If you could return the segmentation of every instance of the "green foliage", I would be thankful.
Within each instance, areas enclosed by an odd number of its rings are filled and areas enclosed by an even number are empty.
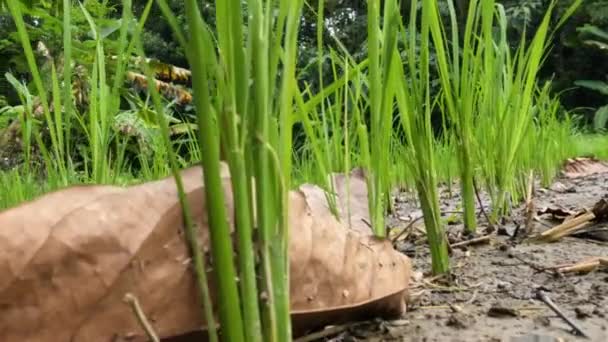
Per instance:
[[[592,46],[602,51],[608,51],[608,31],[605,31],[593,25],[586,24],[583,26],[578,28],[577,30],[580,34],[584,44]],[[603,130],[607,127],[608,121],[608,105],[603,105],[596,110],[593,119],[593,128],[598,131]],[[608,97],[608,83],[597,80],[577,80],[574,84],[582,87],[596,91]],[[605,60],[608,60],[608,55],[606,55]],[[608,71],[605,76],[608,77]]]

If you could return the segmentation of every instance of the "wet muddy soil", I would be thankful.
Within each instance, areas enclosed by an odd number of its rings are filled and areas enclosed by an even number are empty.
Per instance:
[[[411,301],[406,315],[395,321],[362,322],[338,329],[317,341],[575,341],[608,341],[608,267],[601,267],[587,273],[559,274],[550,268],[559,265],[575,263],[590,257],[608,257],[607,223],[592,225],[593,235],[565,237],[554,243],[533,243],[511,238],[519,225],[521,229],[525,221],[526,206],[514,207],[512,218],[501,223],[492,234],[487,234],[488,225],[480,211],[479,236],[489,236],[480,243],[450,249],[452,274],[449,280],[433,278],[430,274],[430,255],[424,240],[422,219],[409,228],[412,232],[402,235],[395,247],[412,258],[415,273],[411,290]],[[574,179],[561,177],[548,188],[536,187],[533,201],[536,214],[547,208],[570,210],[589,209],[602,198],[608,196],[608,172]],[[460,200],[454,187],[452,195],[444,186],[440,191],[443,216],[452,244],[467,238],[462,236],[463,227],[459,220]],[[399,194],[395,210],[390,219],[393,232],[397,232],[408,226],[412,219],[421,216],[419,208],[410,195]],[[540,291],[547,295],[553,303],[587,335],[589,340],[577,335],[569,325],[536,296]],[[533,222],[534,232],[541,232],[560,223],[548,215],[538,215]],[[480,200],[487,212],[489,199],[480,193]]]

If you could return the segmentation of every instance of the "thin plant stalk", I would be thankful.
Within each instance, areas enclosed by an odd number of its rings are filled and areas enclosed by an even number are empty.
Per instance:
[[[71,164],[70,157],[71,129],[72,101],[72,94],[71,90],[72,80],[72,67],[71,63],[72,57],[72,50],[71,43],[72,39],[71,30],[71,9],[72,5],[70,0],[63,0],[63,106],[65,129],[62,124],[56,123],[65,133],[65,139],[62,138],[63,134],[57,139],[66,162]]]
[[[227,71],[227,78],[226,82],[220,82],[226,89],[219,92],[226,94],[227,110],[221,113],[220,120],[224,129],[225,135],[222,141],[227,151],[227,158],[231,171],[231,179],[233,187],[235,202],[236,231],[238,236],[239,256],[240,292],[242,301],[245,336],[247,341],[262,341],[262,331],[258,301],[258,291],[255,270],[255,260],[253,240],[253,219],[249,177],[246,165],[244,141],[248,106],[247,67],[246,58],[242,45],[243,37],[241,19],[241,6],[240,1],[224,1],[216,4],[217,18],[224,18],[229,17],[233,20],[223,20],[218,23],[218,43],[222,52],[221,57]]]
[[[211,132],[218,132],[219,128],[213,114],[208,84],[209,72],[203,58],[213,47],[208,45],[202,35],[205,31],[197,2],[193,0],[188,0],[185,4],[187,21],[190,32],[189,47],[192,53],[188,55],[192,74],[194,97],[194,102],[197,109],[197,121],[199,125],[199,144],[201,148],[206,201],[209,218],[211,247],[218,284],[219,317],[222,328],[223,336],[227,341],[244,341],[243,320],[240,307],[240,303],[237,284],[235,283],[236,273],[233,261],[233,252],[226,210],[224,206],[224,191],[220,174],[219,136]]]
[[[190,207],[184,189],[183,183],[177,161],[169,139],[169,128],[166,120],[158,91],[153,87],[149,87],[153,101],[156,108],[164,142],[167,149],[171,170],[176,182],[180,204],[183,212],[184,226],[185,235],[192,256],[193,264],[193,268],[198,287],[202,308],[203,315],[207,324],[208,336],[212,342],[218,341],[215,320],[213,312],[213,304],[211,300],[205,266],[204,257],[200,249]],[[152,74],[148,65],[144,61],[144,68],[147,79],[150,85],[154,80]],[[138,53],[143,57],[143,48],[138,46]]]
[[[369,165],[371,180],[371,186],[369,190],[372,227],[376,235],[385,237],[386,231],[384,219],[389,197],[389,169],[390,141],[392,134],[392,114],[394,94],[390,89],[389,78],[394,67],[393,60],[397,42],[398,15],[399,11],[395,1],[385,1],[383,11],[383,25],[380,29],[380,2],[373,1],[368,3],[368,21],[367,26],[368,38],[370,109],[371,132],[370,137],[374,143],[371,147]]]

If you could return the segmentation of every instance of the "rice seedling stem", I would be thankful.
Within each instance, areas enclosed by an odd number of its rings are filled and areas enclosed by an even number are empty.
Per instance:
[[[243,319],[241,311],[234,264],[231,237],[224,204],[224,191],[220,174],[219,138],[217,134],[219,128],[215,120],[210,102],[208,84],[209,75],[205,63],[201,58],[206,55],[213,46],[206,46],[202,36],[204,29],[197,2],[193,0],[188,0],[185,4],[187,22],[190,32],[189,47],[192,53],[188,55],[192,71],[192,75],[195,105],[197,109],[197,119],[199,126],[199,144],[201,148],[207,210],[209,217],[209,227],[215,274],[218,282],[218,296],[220,323],[222,328],[222,335],[225,341],[244,341]]]
[[[200,249],[190,207],[184,188],[175,153],[171,144],[168,124],[166,119],[158,90],[154,87],[147,87],[150,93],[157,113],[163,139],[167,152],[172,173],[175,179],[179,199],[183,214],[185,235],[193,261],[193,269],[199,292],[200,299],[202,306],[202,313],[207,326],[208,335],[210,342],[218,342],[218,337],[213,309],[213,304],[209,290],[203,253]],[[144,72],[147,78],[148,84],[153,84],[154,80],[151,69],[145,59],[143,48],[139,36],[134,36],[134,42],[138,54],[144,60],[143,64]],[[124,1],[123,6],[129,6],[126,11],[131,12],[131,6]]]

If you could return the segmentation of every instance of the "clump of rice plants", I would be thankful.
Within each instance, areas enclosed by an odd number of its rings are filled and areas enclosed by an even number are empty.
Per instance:
[[[478,152],[486,187],[492,199],[493,208],[492,219],[496,220],[509,212],[510,202],[520,200],[524,194],[520,191],[528,186],[518,186],[518,180],[529,179],[521,174],[529,173],[524,167],[525,151],[534,147],[524,143],[528,134],[532,134],[535,111],[536,79],[547,47],[547,43],[552,34],[549,26],[555,4],[554,0],[549,7],[531,41],[527,42],[523,35],[514,55],[507,44],[506,31],[506,16],[501,5],[497,5],[496,14],[500,34],[496,42],[484,48],[484,58],[486,66],[481,70],[479,102],[476,108],[479,113],[478,126]],[[558,23],[558,27],[579,5],[581,1],[574,1]]]
[[[453,2],[448,0],[451,32],[444,30],[441,22],[434,25],[432,32],[442,89],[442,109],[447,112],[456,138],[464,212],[464,223],[467,230],[474,232],[476,225],[474,192],[475,164],[479,168],[492,199],[494,220],[507,213],[508,202],[519,197],[516,183],[520,170],[524,172],[522,147],[524,141],[532,128],[537,74],[550,37],[549,26],[555,2],[550,5],[531,41],[527,42],[523,33],[516,52],[513,56],[507,40],[507,20],[503,6],[492,0],[470,1],[463,34],[459,29]],[[581,1],[575,1],[561,20],[569,16]]]
[[[436,103],[430,93],[429,56],[431,50],[430,33],[439,28],[437,2],[422,2],[422,11],[420,19],[417,13],[418,1],[412,1],[409,22],[407,31],[401,22],[393,22],[400,35],[407,37],[405,47],[407,53],[405,61],[401,61],[396,49],[392,50],[394,58],[394,70],[388,83],[393,90],[399,112],[399,118],[407,140],[406,154],[407,158],[406,164],[411,172],[422,211],[432,258],[432,270],[434,274],[446,273],[449,269],[449,262],[446,238],[440,218],[435,151],[436,147],[431,124],[431,114]],[[420,44],[418,46],[416,36],[419,31]]]
[[[211,247],[219,284],[219,322],[226,339],[232,341],[287,341],[291,339],[287,250],[288,229],[287,194],[291,184],[292,156],[292,128],[294,120],[296,45],[302,1],[276,1],[248,0],[247,35],[243,29],[242,5],[239,0],[216,2],[217,37],[215,41],[207,24],[203,21],[198,3],[194,0],[185,2],[189,32],[182,32],[165,1],[158,1],[179,40],[184,46],[192,70],[194,95],[199,127],[199,143],[206,187],[207,211],[210,219]],[[220,144],[224,150],[231,174],[235,202],[236,226],[239,248],[238,269],[232,264],[233,253],[220,179]],[[260,270],[257,274],[253,244],[253,232],[255,228],[259,237]],[[238,287],[234,280],[237,274],[241,280]]]

